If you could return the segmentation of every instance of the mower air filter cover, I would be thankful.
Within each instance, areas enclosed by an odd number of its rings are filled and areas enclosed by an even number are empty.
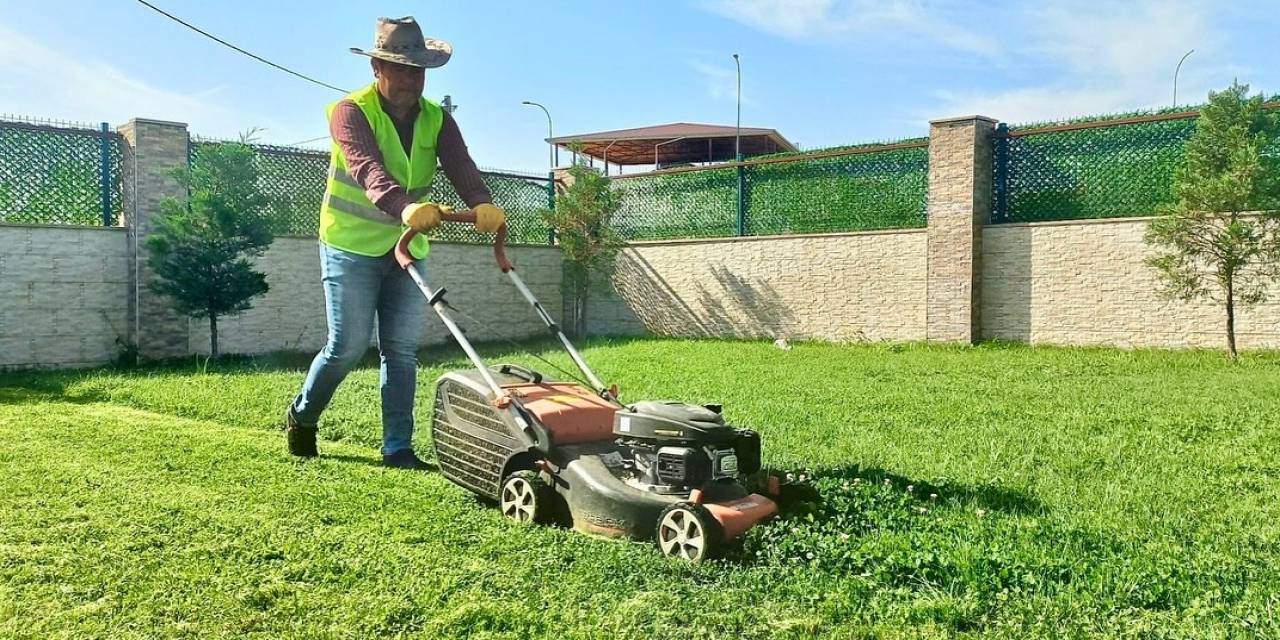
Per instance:
[[[658,442],[713,444],[729,444],[736,436],[734,430],[725,424],[723,418],[717,413],[703,406],[671,401],[642,401],[617,411],[613,434],[621,437]]]
[[[706,407],[677,401],[643,401],[634,403],[631,407],[637,413],[643,414],[677,422],[689,422],[716,425],[724,425],[724,420],[720,414]]]

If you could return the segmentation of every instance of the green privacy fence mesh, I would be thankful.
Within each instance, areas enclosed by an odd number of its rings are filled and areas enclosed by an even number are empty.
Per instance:
[[[325,188],[329,157],[326,152],[296,148],[251,144],[259,176],[258,186],[269,202],[268,211],[263,212],[269,228],[274,235],[315,235],[318,231],[318,214]],[[225,143],[221,141],[196,139],[189,145],[189,161],[193,167],[199,164],[202,151]]]
[[[612,184],[619,192],[622,206],[612,220],[624,238],[633,240],[730,236],[737,234],[737,168],[722,168],[663,174],[646,175],[615,179]]]
[[[1195,130],[1195,118],[1183,118],[1112,126],[1023,133],[1016,131],[997,134],[995,152],[993,222],[1020,222],[1150,215],[1164,205],[1174,201],[1174,172],[1183,159],[1185,145]]]
[[[539,212],[551,206],[551,182],[550,177],[504,171],[486,170],[482,172],[484,182],[488,186],[495,204],[503,208],[507,216],[508,234],[508,245],[548,245],[551,241],[550,229],[543,221]],[[432,237],[440,240],[487,244],[492,242],[492,235],[476,233],[471,225],[445,223],[432,233]],[[432,186],[432,201],[464,209],[465,204],[441,172],[437,172],[437,176]]]
[[[324,193],[329,160],[329,152],[297,148],[250,144],[256,152],[259,174],[259,187],[271,203],[265,215],[273,232],[278,235],[314,235],[318,233],[319,209]],[[510,244],[548,244],[550,232],[537,212],[550,206],[549,177],[510,172],[482,171],[484,181],[489,187],[495,203],[507,212]],[[492,243],[492,234],[477,234],[469,225],[445,223],[430,235],[435,239],[459,242]],[[441,170],[432,186],[431,201],[460,208],[466,207]],[[194,140],[190,147],[190,161],[198,164],[201,148],[224,142],[207,140]]]
[[[1176,202],[1174,187],[1176,169],[1184,161],[1185,147],[1196,130],[1197,112],[1187,111],[1040,127],[1009,128],[1003,124],[996,133],[993,173],[993,223],[1104,218],[1151,215]],[[1280,158],[1280,140],[1264,153]],[[1263,207],[1280,207],[1279,203],[1258,203]]]
[[[694,238],[741,235],[773,235],[922,227],[926,225],[928,161],[927,141],[766,158],[726,167],[670,170],[614,179],[623,204],[615,220],[624,237],[632,240]],[[742,221],[738,213],[738,179],[742,181]]]
[[[119,223],[122,207],[122,143],[119,135],[103,128],[33,120],[0,121],[0,222],[16,223],[113,226]]]
[[[912,147],[749,167],[745,174],[744,199],[748,205],[748,231],[753,235],[851,231],[922,227],[927,225],[926,212],[928,172],[928,149],[925,143]]]

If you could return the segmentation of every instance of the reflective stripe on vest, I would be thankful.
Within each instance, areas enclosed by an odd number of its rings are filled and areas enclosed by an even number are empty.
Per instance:
[[[323,206],[373,222],[385,225],[400,225],[401,221],[391,216],[377,207],[346,199],[331,190],[327,190]],[[344,171],[340,171],[334,166],[330,166],[329,179],[350,187],[363,191],[362,187]],[[367,197],[363,200],[367,202]]]
[[[331,198],[329,205],[340,211],[352,214],[371,221],[387,224],[399,224],[401,222],[375,206],[369,206],[343,198],[331,192],[326,194]],[[330,165],[328,178],[348,187],[363,190],[360,184],[345,171],[341,171],[335,166]],[[431,187],[422,187],[407,192],[408,196],[416,202],[429,195],[431,191]]]
[[[347,171],[340,147],[333,143],[325,193],[320,212],[320,239],[330,246],[362,255],[375,256],[385,255],[393,247],[404,227],[398,218],[379,209],[369,200],[362,186]],[[415,121],[413,143],[410,149],[404,149],[394,125],[384,112],[374,83],[344,97],[358,106],[370,124],[386,170],[415,202],[429,195],[436,168],[436,143],[443,119],[443,112],[439,106],[425,99],[421,100],[419,113]],[[429,250],[426,238],[421,235],[410,244],[410,252],[418,259],[425,257]],[[326,108],[326,114],[331,117],[335,103]]]

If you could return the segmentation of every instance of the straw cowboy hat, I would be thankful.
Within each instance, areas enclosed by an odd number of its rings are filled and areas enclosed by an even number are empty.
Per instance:
[[[379,17],[375,33],[374,49],[367,51],[353,47],[350,52],[401,64],[426,68],[442,67],[452,55],[452,46],[443,40],[425,38],[418,24],[412,16],[397,19]]]

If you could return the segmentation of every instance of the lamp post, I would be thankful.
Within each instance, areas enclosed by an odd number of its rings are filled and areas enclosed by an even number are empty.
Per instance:
[[[744,178],[740,145],[741,83],[741,72],[739,55],[735,52],[732,56],[734,60],[737,73],[737,117],[735,127],[735,156],[737,180],[737,232],[739,236],[745,235],[746,229],[746,221],[743,197],[743,188]]]
[[[735,128],[735,161],[741,161],[740,142],[740,124],[741,102],[741,73],[739,57],[735,52],[732,56],[735,61],[737,73],[737,116]]]
[[[549,161],[552,169],[554,169],[558,163],[558,149],[551,139],[554,138],[552,126],[552,120],[549,112],[546,107],[538,103],[530,101],[521,101],[523,105],[535,106],[543,110],[546,115],[548,123],[548,141],[550,145],[549,154]]]
[[[1194,48],[1185,54],[1180,60],[1175,70],[1173,86],[1173,106],[1177,107],[1177,89],[1178,75],[1183,62],[1194,52]]]

